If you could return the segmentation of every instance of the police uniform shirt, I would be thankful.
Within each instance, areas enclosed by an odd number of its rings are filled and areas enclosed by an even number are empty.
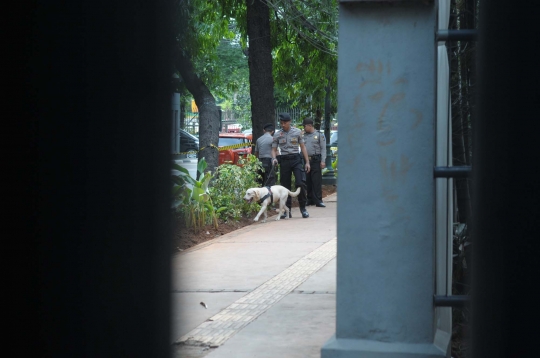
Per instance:
[[[324,134],[316,130],[311,133],[305,132],[304,137],[305,144],[308,155],[309,156],[320,154],[321,156],[321,161],[325,162],[326,158],[326,140]]]
[[[268,133],[265,133],[265,134],[257,139],[255,147],[255,152],[259,153],[258,157],[261,158],[271,158],[272,156],[272,146],[273,140],[272,136]]]
[[[295,154],[299,154],[299,145],[304,143],[301,130],[297,128],[291,127],[288,132],[283,130],[278,131],[274,134],[272,146],[274,149],[279,147],[281,155]]]

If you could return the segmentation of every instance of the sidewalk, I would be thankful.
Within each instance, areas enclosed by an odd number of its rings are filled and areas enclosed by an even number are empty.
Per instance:
[[[335,332],[336,248],[336,194],[325,198],[326,208],[308,207],[310,218],[303,220],[298,208],[293,208],[293,219],[276,221],[274,217],[269,217],[267,223],[256,223],[185,251],[173,257],[172,302],[173,306],[172,329],[173,357],[206,357],[210,358],[237,357],[320,357],[320,349]],[[202,306],[201,301],[207,305],[207,310]]]

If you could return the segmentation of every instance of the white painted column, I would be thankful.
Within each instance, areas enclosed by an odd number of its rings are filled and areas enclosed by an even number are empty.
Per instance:
[[[433,300],[436,285],[435,244],[435,182],[432,171],[435,164],[436,72],[437,51],[435,37],[437,25],[437,5],[431,1],[340,1],[338,83],[338,110],[340,118],[340,179],[338,195],[337,316],[335,336],[322,348],[322,357],[443,357],[447,355],[450,336],[438,328]]]
[[[453,222],[453,179],[439,178],[436,181],[436,232],[435,236],[436,246],[436,295],[452,295],[452,268]],[[436,153],[435,166],[452,166],[452,135],[451,114],[449,81],[450,73],[446,42],[437,42],[437,82],[436,138]],[[451,337],[452,329],[452,307],[438,307],[435,312],[436,328],[442,333]],[[438,29],[447,31],[450,11],[450,0],[438,0]]]

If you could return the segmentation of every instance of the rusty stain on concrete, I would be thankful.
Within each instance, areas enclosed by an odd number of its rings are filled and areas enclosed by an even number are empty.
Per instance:
[[[359,62],[356,67],[356,71],[358,72],[362,72],[366,71],[370,73],[378,73],[380,76],[383,72],[385,67],[386,67],[387,73],[388,74],[392,73],[391,72],[390,64],[388,61],[386,66],[383,63],[381,60],[376,60],[370,59],[369,63],[365,62]]]
[[[356,71],[359,72],[361,72],[367,70],[368,66],[368,64],[361,62],[359,62],[356,67]]]
[[[408,83],[408,79],[407,79],[403,77],[400,77],[394,81],[393,84],[396,85],[402,84],[406,84]]]
[[[370,73],[374,73],[376,69],[375,61],[373,59],[371,60],[370,61],[368,69]]]
[[[359,106],[360,108],[361,102],[361,95],[357,95],[356,97],[355,95],[353,110],[354,108],[354,112],[357,113]]]
[[[391,189],[387,188],[383,188],[382,193],[383,197],[384,197],[386,202],[390,202],[388,203],[394,202],[398,199],[398,195],[395,194]]]
[[[412,167],[412,163],[409,162],[409,158],[406,156],[402,154],[400,160],[400,175],[404,177],[406,176],[408,172],[411,168]]]
[[[420,111],[415,109],[411,109],[410,112],[414,114],[416,118],[416,119],[411,128],[412,129],[416,129],[422,121],[423,119],[423,115]]]
[[[381,167],[381,171],[384,177],[388,177],[387,162],[387,158],[383,157],[379,157],[379,162]]]
[[[401,92],[403,93],[397,93],[392,96],[390,100],[391,103],[396,103],[404,99],[405,95],[405,93]]]
[[[400,158],[399,164],[393,160],[388,164],[389,160],[385,157],[379,157],[379,161],[381,169],[382,174],[384,178],[391,179],[392,181],[405,179],[410,169],[412,168],[413,164],[410,162],[408,157],[402,154]]]
[[[360,84],[359,88],[363,88],[365,85],[370,84],[381,84],[381,79],[379,78],[377,79],[369,80],[365,80]]]
[[[380,130],[384,130],[384,117],[385,119],[386,112],[390,103],[388,101],[383,107],[383,108],[377,120],[377,130],[382,131]]]
[[[362,128],[365,125],[364,121],[361,120],[359,116],[358,118],[355,118],[354,123],[352,127],[353,129],[358,130]],[[354,137],[358,136],[356,135],[358,134],[354,134]]]
[[[397,176],[396,164],[393,160],[390,165],[390,175],[392,180],[396,180]]]
[[[377,143],[378,145],[383,146],[387,146],[394,143],[395,141],[395,139],[390,139],[392,140],[384,141],[378,140]]]
[[[374,94],[370,95],[370,99],[374,101],[378,101],[383,97],[384,93],[383,91],[380,91]]]

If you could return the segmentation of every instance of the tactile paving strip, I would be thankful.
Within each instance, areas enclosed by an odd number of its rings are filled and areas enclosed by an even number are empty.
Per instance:
[[[223,343],[251,322],[292,291],[336,256],[337,240],[334,238],[302,258],[279,274],[247,294],[182,337],[175,344],[216,347]]]

